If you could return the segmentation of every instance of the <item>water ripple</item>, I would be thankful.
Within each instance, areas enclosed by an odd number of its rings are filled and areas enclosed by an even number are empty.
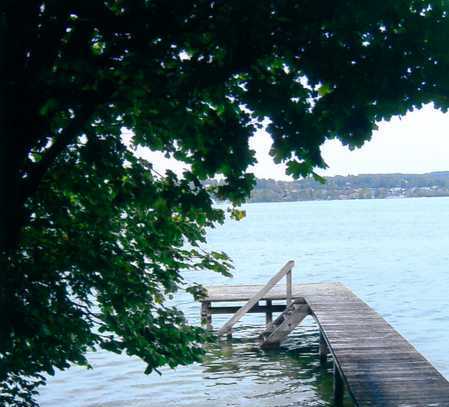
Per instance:
[[[232,280],[202,272],[188,273],[185,278],[205,284],[250,284],[267,281],[287,259],[296,259],[293,282],[318,282],[339,280],[348,286],[384,317],[449,379],[449,353],[445,351],[449,338],[449,272],[449,198],[423,199],[347,201],[247,205],[247,218],[240,222],[228,222],[222,227],[209,233],[210,248],[224,250],[234,259],[236,271]],[[264,317],[252,314],[245,317],[235,330],[233,339],[210,346],[203,363],[175,369],[162,368],[163,376],[143,374],[144,364],[133,358],[102,352],[87,355],[96,369],[90,371],[75,367],[65,372],[58,372],[42,390],[40,401],[42,407],[129,407],[210,407],[233,406],[288,407],[292,406],[313,407],[330,406],[332,383],[330,368],[321,368],[318,359],[318,330],[311,319],[307,319],[278,350],[263,351],[257,348],[256,337],[263,328]],[[175,300],[192,322],[199,322],[199,307],[183,292]],[[226,321],[227,316],[214,316],[214,326],[219,327]]]

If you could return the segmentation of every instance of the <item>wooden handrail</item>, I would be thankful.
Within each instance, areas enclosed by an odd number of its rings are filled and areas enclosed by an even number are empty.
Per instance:
[[[251,298],[250,298],[246,304],[241,307],[223,327],[219,330],[217,335],[221,336],[227,333],[232,329],[233,325],[239,321],[259,300],[263,297],[287,274],[287,306],[290,305],[292,297],[292,286],[291,271],[294,266],[294,261],[290,260],[280,270],[277,274],[272,277],[264,287]]]

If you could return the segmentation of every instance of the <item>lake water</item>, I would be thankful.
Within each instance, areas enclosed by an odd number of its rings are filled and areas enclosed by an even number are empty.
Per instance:
[[[402,334],[449,379],[449,250],[449,198],[417,198],[419,199],[332,201],[253,204],[245,206],[247,217],[241,222],[230,221],[209,234],[210,247],[224,250],[233,258],[235,265],[234,278],[229,279],[209,273],[192,273],[188,278],[205,284],[263,284],[289,259],[297,261],[293,276],[294,283],[309,282],[341,281],[377,311]],[[262,351],[257,349],[255,338],[263,328],[265,316],[253,314],[244,318],[237,327],[233,340],[211,346],[203,363],[175,369],[162,369],[162,376],[142,374],[144,365],[137,360],[104,352],[91,353],[88,358],[95,368],[90,370],[75,367],[50,378],[48,386],[42,389],[39,400],[42,407],[64,407],[87,406],[91,407],[210,406],[330,406],[332,382],[330,367],[321,369],[318,359],[318,331],[312,320],[307,319],[278,350]],[[199,305],[183,294],[176,300],[192,323],[199,323]],[[219,328],[229,316],[214,317],[214,325]],[[353,405],[347,399],[345,406]]]

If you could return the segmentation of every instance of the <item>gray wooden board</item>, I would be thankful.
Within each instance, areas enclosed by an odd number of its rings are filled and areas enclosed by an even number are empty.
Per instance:
[[[311,309],[313,315],[322,330],[325,339],[350,393],[358,406],[445,406],[449,406],[449,382],[408,342],[377,313],[348,289],[339,284],[333,296],[321,295],[318,289],[304,296]]]
[[[247,301],[257,293],[264,286],[258,285],[224,285],[222,286],[218,286],[206,287],[207,292],[207,296],[203,301],[220,302]],[[293,298],[302,298],[306,294],[311,294],[317,291],[321,291],[323,296],[328,295],[332,297],[335,292],[335,289],[341,289],[334,283],[323,283],[321,284],[294,284],[292,288],[292,294]],[[277,285],[261,299],[264,300],[286,300],[286,289],[285,285]],[[344,290],[344,286],[337,284],[339,286]]]
[[[363,407],[379,406],[388,407],[449,407],[449,382],[407,341],[377,313],[342,284],[336,283],[293,285],[293,299],[304,299],[311,309],[312,315],[319,325],[336,364],[356,405]],[[209,287],[206,301],[217,302],[247,301],[262,287],[258,285],[246,285],[244,286],[229,286]],[[261,300],[286,300],[286,287],[276,287]]]

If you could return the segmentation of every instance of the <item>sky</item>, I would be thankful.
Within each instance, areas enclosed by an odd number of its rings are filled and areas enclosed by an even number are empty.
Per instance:
[[[351,151],[345,147],[338,141],[332,140],[325,143],[322,147],[322,156],[330,168],[323,170],[317,170],[319,174],[326,176],[383,173],[424,173],[434,171],[449,171],[449,113],[444,114],[434,109],[430,104],[419,110],[409,113],[401,118],[395,117],[388,122],[378,122],[378,130],[373,133],[372,139],[359,149]],[[256,151],[257,164],[249,169],[259,178],[270,178],[280,180],[292,180],[285,173],[285,165],[274,164],[268,153],[271,145],[271,136],[265,131],[258,131],[250,140],[250,147]],[[158,172],[163,173],[167,169],[171,169],[177,173],[181,173],[184,166],[172,159],[167,159],[160,153],[151,152],[147,149],[139,149],[138,154],[151,161]]]

